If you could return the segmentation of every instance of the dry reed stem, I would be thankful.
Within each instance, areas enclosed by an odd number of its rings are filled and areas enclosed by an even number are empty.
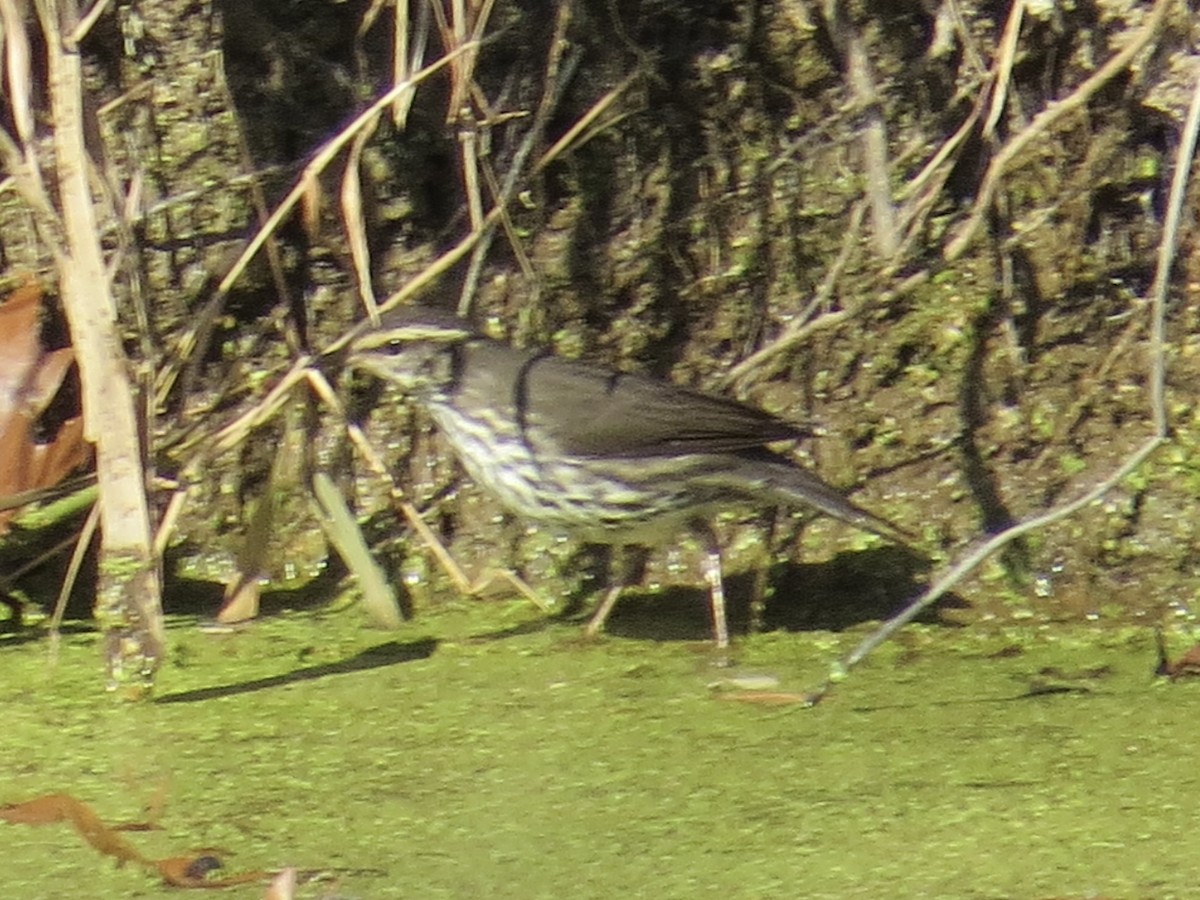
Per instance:
[[[219,284],[210,303],[221,301],[241,276],[250,262],[306,193],[319,176],[360,131],[374,125],[380,113],[405,91],[411,89],[448,65],[455,56],[448,54],[422,69],[405,83],[394,86],[377,99],[336,135],[319,148],[304,168],[291,189],[267,220],[257,231]],[[172,356],[175,361],[185,361],[197,349],[196,332],[193,328],[182,336]],[[169,393],[178,370],[174,367],[161,376],[156,386],[156,402],[161,404]],[[455,53],[466,52],[464,46]]]
[[[37,0],[36,9],[45,47],[48,70],[51,127],[63,243],[51,247],[57,263],[60,290],[79,367],[86,437],[96,444],[99,515],[102,535],[100,573],[95,612],[104,632],[110,683],[138,695],[150,686],[164,653],[160,560],[154,555],[144,457],[129,370],[116,327],[116,304],[106,270],[89,180],[89,160],[85,149],[82,62],[76,48],[63,39],[79,25],[57,0]],[[17,178],[32,205],[44,203],[32,178]],[[27,143],[25,157],[33,159],[33,146]]]
[[[1035,139],[1046,132],[1065,115],[1081,110],[1092,96],[1109,81],[1125,70],[1136,55],[1148,46],[1163,25],[1167,11],[1174,0],[1157,0],[1146,21],[1127,44],[1095,73],[1063,100],[1051,103],[1035,117],[1030,125],[1010,139],[994,156],[983,178],[971,213],[965,222],[959,225],[945,245],[943,256],[948,263],[962,255],[975,238],[990,210],[1004,174],[1020,155]]]

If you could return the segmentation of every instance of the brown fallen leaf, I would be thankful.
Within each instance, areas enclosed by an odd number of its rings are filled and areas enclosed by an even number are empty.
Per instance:
[[[208,878],[209,873],[223,867],[221,859],[225,852],[209,848],[194,851],[187,855],[156,860],[145,857],[113,827],[107,826],[89,806],[67,793],[52,793],[18,803],[0,806],[0,819],[11,824],[44,825],[69,822],[86,842],[101,853],[116,858],[119,864],[132,863],[155,872],[170,886],[192,888],[218,888],[261,881],[271,876],[266,872],[248,872],[217,879]],[[119,828],[126,830],[148,830],[152,825],[126,825]]]
[[[39,317],[43,296],[36,282],[31,279],[8,296],[0,305],[0,499],[56,485],[91,459],[91,446],[83,439],[83,419],[77,415],[66,418],[48,441],[40,441],[38,434],[39,419],[58,395],[67,373],[74,364],[74,351],[69,347],[48,351],[42,347]],[[7,530],[7,523],[17,512],[16,508],[0,509],[0,534]]]

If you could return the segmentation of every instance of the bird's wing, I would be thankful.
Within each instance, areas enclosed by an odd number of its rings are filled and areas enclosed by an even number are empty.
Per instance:
[[[626,456],[735,451],[804,435],[806,430],[733,400],[698,392],[645,376],[619,373],[583,363],[516,350],[491,342],[474,342],[469,352],[488,357],[484,366],[464,365],[464,373],[490,371],[495,382],[464,387],[507,391],[507,401],[533,443],[543,440],[555,443],[563,453],[581,456]]]

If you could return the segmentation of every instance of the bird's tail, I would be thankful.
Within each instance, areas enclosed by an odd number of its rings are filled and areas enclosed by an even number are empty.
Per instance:
[[[724,480],[742,485],[749,495],[770,495],[783,505],[791,507],[810,507],[831,517],[904,546],[908,546],[913,536],[893,523],[854,504],[839,491],[811,472],[773,455],[765,455],[761,458],[747,457],[721,474]]]

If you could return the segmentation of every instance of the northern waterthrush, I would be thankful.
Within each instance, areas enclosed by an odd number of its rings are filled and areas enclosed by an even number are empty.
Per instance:
[[[837,489],[764,445],[805,436],[805,430],[734,400],[687,389],[659,379],[612,370],[535,351],[517,349],[482,336],[460,318],[428,308],[402,307],[386,315],[380,328],[362,330],[350,345],[350,365],[400,385],[425,407],[471,477],[517,516],[597,544],[658,546],[689,528],[705,541],[704,574],[709,588],[715,640],[722,649],[728,641],[719,549],[708,520],[718,510],[741,506],[809,507],[892,540],[900,540],[897,527],[848,501]],[[612,586],[588,625],[588,632],[599,631],[625,584],[619,581]]]

